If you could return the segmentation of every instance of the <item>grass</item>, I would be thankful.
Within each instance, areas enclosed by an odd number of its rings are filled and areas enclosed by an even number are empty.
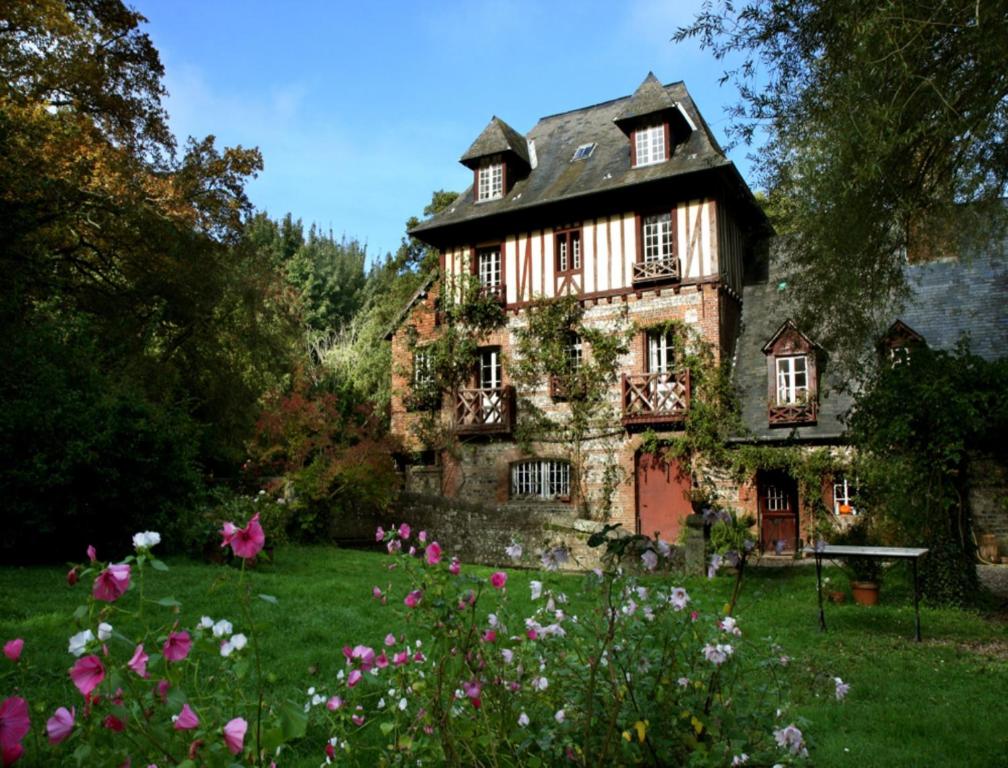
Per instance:
[[[913,642],[913,609],[908,584],[898,568],[887,576],[878,608],[863,608],[850,604],[826,606],[828,633],[818,629],[814,571],[809,568],[751,570],[735,613],[747,637],[772,639],[792,660],[788,668],[795,714],[807,718],[813,764],[824,766],[1004,766],[1008,752],[1007,647],[1004,625],[973,611],[921,607],[924,643]],[[287,697],[302,702],[309,685],[333,686],[336,673],[343,666],[342,645],[362,642],[376,646],[388,631],[399,631],[395,607],[380,608],[370,597],[372,585],[389,586],[403,594],[400,572],[387,570],[389,559],[379,554],[326,547],[288,547],[277,552],[276,563],[253,572],[254,591],[277,596],[279,604],[256,603],[256,620],[265,625],[261,639],[272,698]],[[61,568],[0,568],[0,641],[23,636],[33,665],[61,673],[48,680],[47,700],[71,702],[79,696],[62,673],[72,663],[65,646],[74,629],[70,617],[89,585],[68,588]],[[181,623],[190,627],[204,614],[241,621],[233,590],[237,569],[172,559],[170,572],[148,577],[148,597],[172,596],[182,602]],[[708,610],[720,608],[730,594],[731,578],[684,581],[695,602]],[[528,601],[528,581],[538,577],[576,593],[577,576],[516,570],[508,583],[515,602]],[[318,766],[324,735],[312,733],[283,760],[283,766]],[[832,694],[835,675],[852,685],[847,700],[837,704]],[[835,585],[845,583],[843,575],[828,571]],[[47,713],[32,715],[37,728]]]

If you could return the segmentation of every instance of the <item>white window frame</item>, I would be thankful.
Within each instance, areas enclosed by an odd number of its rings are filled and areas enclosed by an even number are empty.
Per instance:
[[[430,350],[425,348],[419,348],[414,351],[413,360],[413,381],[414,387],[426,387],[432,385],[434,381],[431,356]]]
[[[587,143],[578,146],[571,159],[571,162],[578,160],[589,158],[593,153],[597,143]]]
[[[671,260],[674,256],[674,245],[672,233],[672,212],[664,212],[643,217],[641,225],[641,235],[643,243],[643,254],[645,263],[657,263]]]
[[[580,237],[581,233],[579,229],[556,232],[557,260],[557,271],[563,273],[581,270],[581,246]]]
[[[634,167],[641,167],[664,162],[667,158],[664,124],[656,124],[637,129],[634,134],[635,158]]]
[[[849,515],[858,515],[857,509],[852,502],[857,495],[857,479],[850,483],[845,475],[841,474],[834,477],[833,486],[833,506],[835,515],[840,515],[840,505],[846,505],[850,507]]]
[[[668,373],[674,371],[674,334],[670,331],[650,330],[646,332],[648,373]]]
[[[788,511],[789,507],[787,495],[782,488],[774,484],[766,485],[766,510],[771,512]]]
[[[480,350],[479,355],[479,388],[484,390],[489,389],[500,389],[502,386],[502,375],[501,354],[499,348],[485,348]]]
[[[491,247],[477,249],[477,274],[481,286],[491,289],[498,289],[501,284],[502,258],[500,245]]]
[[[583,360],[583,341],[579,334],[575,333],[571,333],[567,340],[566,350],[568,358],[572,361],[573,367],[576,370],[580,368]]]
[[[568,461],[553,459],[532,459],[511,464],[511,498],[532,498],[545,500],[570,499],[570,465]]]
[[[477,203],[503,198],[503,161],[488,161],[480,165],[477,174]]]
[[[776,381],[777,405],[787,405],[807,402],[809,397],[809,378],[810,368],[806,355],[776,356]],[[802,384],[798,384],[799,378],[803,380]]]

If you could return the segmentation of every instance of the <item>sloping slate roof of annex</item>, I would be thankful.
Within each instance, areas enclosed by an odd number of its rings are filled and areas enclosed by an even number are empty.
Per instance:
[[[678,104],[696,127],[683,143],[675,146],[671,158],[665,162],[631,169],[629,140],[614,122],[627,108],[634,96],[627,96],[595,105],[542,118],[526,137],[534,143],[537,165],[501,199],[475,203],[471,186],[461,193],[452,206],[414,228],[410,233],[423,239],[426,232],[461,223],[568,199],[590,195],[718,167],[728,168],[744,184],[698,111],[682,81],[661,86],[671,101]],[[571,161],[578,146],[595,142],[596,147],[589,158]],[[463,159],[470,159],[471,149]]]
[[[1002,242],[1000,247],[973,256],[908,265],[906,269],[910,295],[900,309],[895,307],[888,324],[900,320],[922,336],[932,349],[951,351],[964,336],[969,339],[971,352],[991,361],[1008,355],[1008,313],[1005,306],[1008,295],[1008,244]],[[817,425],[794,427],[768,427],[767,368],[763,346],[787,317],[787,301],[771,266],[768,280],[746,285],[743,292],[742,331],[737,342],[734,375],[744,426],[752,433],[746,438],[762,441],[838,441],[845,430],[841,418],[852,405],[851,395],[838,391],[839,381],[832,375],[827,361],[825,370],[820,372],[819,409]]]

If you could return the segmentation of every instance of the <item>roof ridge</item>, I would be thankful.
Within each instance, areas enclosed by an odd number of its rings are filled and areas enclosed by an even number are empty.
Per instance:
[[[546,115],[539,118],[533,129],[541,123],[546,120],[562,116],[590,110],[609,105],[632,98],[633,93],[611,99],[591,105]],[[685,80],[678,80],[661,85],[666,89],[676,85],[681,85],[685,88]]]

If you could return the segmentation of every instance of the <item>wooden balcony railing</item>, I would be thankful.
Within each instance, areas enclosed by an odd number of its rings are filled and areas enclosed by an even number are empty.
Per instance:
[[[639,262],[633,265],[633,285],[668,281],[678,281],[680,277],[680,270],[679,259],[673,256],[668,258]]]
[[[457,392],[455,412],[455,428],[459,434],[510,434],[513,425],[514,405],[514,391],[512,386],[493,389],[462,389]]]
[[[685,419],[689,408],[691,392],[691,383],[688,369],[677,372],[654,373],[622,375],[622,407],[624,424],[654,424],[679,422]]]
[[[506,287],[504,283],[499,283],[495,285],[480,284],[478,289],[480,297],[490,297],[498,303],[502,304],[506,304]]]
[[[768,410],[769,426],[814,425],[817,421],[817,403],[814,399],[808,402],[785,404],[770,404]]]

